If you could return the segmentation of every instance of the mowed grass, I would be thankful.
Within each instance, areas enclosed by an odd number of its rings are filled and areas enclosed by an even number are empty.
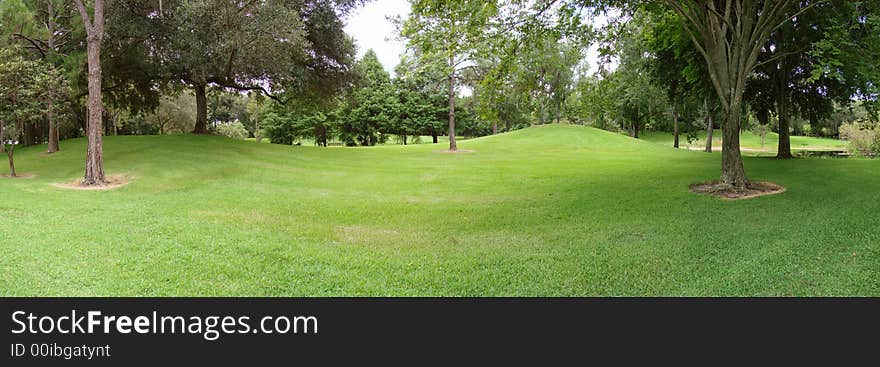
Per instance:
[[[745,131],[741,133],[740,142],[744,155],[761,156],[776,156],[779,137],[777,133],[770,132],[765,136],[763,146],[760,136],[750,131]],[[802,136],[790,136],[792,151],[806,150],[815,151],[846,150],[847,142],[842,140],[825,138]],[[641,139],[673,147],[674,137],[671,132],[646,131],[639,135]],[[701,131],[697,133],[698,140],[688,143],[686,134],[680,135],[680,144],[681,148],[704,149],[706,142],[706,131]],[[718,151],[722,146],[722,130],[714,130],[713,135],[713,149]]]
[[[85,140],[62,141],[62,152],[46,156],[43,147],[22,148],[17,155],[18,171],[38,174],[34,179],[0,180],[0,296],[433,296],[720,295],[745,296],[805,295],[880,296],[880,159],[802,159],[786,161],[748,157],[745,163],[751,179],[774,181],[789,188],[784,194],[729,202],[688,192],[688,184],[719,177],[720,155],[674,149],[586,127],[551,125],[460,142],[470,153],[440,153],[444,145],[388,146],[368,148],[289,147],[204,136],[106,137],[105,159],[108,173],[134,175],[134,181],[125,187],[104,192],[67,190],[49,185],[81,176]]]

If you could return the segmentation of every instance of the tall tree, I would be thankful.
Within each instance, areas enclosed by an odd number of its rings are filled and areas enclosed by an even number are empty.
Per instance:
[[[737,189],[743,189],[749,186],[740,151],[740,135],[743,98],[749,77],[757,66],[759,54],[773,32],[806,9],[797,10],[800,0],[702,0],[696,1],[666,0],[664,1],[684,18],[683,23],[693,42],[707,63],[709,75],[716,92],[724,117],[722,128],[722,165],[721,182]]]
[[[872,80],[878,80],[878,65],[867,60],[875,60],[880,50],[879,34],[880,25],[870,22],[868,18],[877,16],[876,10],[861,2],[843,1],[831,1],[817,4],[803,3],[791,11],[802,13],[771,33],[770,40],[760,53],[758,66],[750,81],[748,96],[759,119],[765,120],[771,110],[777,116],[779,140],[776,158],[785,159],[792,157],[790,139],[791,119],[799,115],[818,128],[819,120],[829,117],[837,104],[845,106],[874,87]],[[799,10],[812,5],[811,9]]]
[[[180,81],[193,90],[197,103],[196,123],[193,132],[199,134],[207,133],[207,92],[209,86],[240,91],[257,91],[281,101],[281,91],[296,98],[333,91],[342,86],[354,53],[353,40],[343,32],[342,16],[358,2],[352,0],[258,1],[170,0],[159,2],[147,0],[133,0],[119,3],[114,11],[121,16],[115,21],[126,24],[124,28],[130,37],[143,39],[154,62],[161,64],[162,74],[154,77],[172,81]]]
[[[73,0],[82,18],[86,33],[88,72],[88,124],[87,133],[88,143],[83,184],[89,186],[100,186],[106,184],[106,180],[103,165],[103,109],[101,84],[102,86],[101,47],[104,34],[104,0],[94,0],[91,15],[82,0]]]
[[[373,50],[368,50],[355,66],[355,71],[358,76],[358,80],[351,96],[344,107],[343,138],[348,144],[359,144],[369,146],[377,144],[382,133],[395,131],[394,125],[398,122],[399,101],[388,73],[382,66]]]
[[[457,94],[457,88],[463,80],[461,72],[466,68],[473,67],[478,52],[486,47],[488,40],[484,34],[490,27],[490,20],[499,13],[497,5],[494,1],[477,1],[473,0],[455,1],[433,0],[413,0],[411,13],[401,28],[401,34],[409,40],[410,46],[418,50],[421,58],[428,60],[441,60],[444,64],[444,72],[447,85],[449,151],[457,151],[455,123],[455,102]]]

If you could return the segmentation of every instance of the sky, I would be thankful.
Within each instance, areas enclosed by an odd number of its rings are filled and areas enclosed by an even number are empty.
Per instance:
[[[405,42],[397,39],[395,27],[386,17],[391,16],[401,16],[405,18],[410,13],[410,3],[405,0],[378,0],[370,2],[353,12],[349,17],[345,29],[347,33],[354,37],[358,46],[358,59],[369,49],[373,49],[376,53],[379,60],[390,74],[394,74],[393,70],[398,63],[405,49]]]

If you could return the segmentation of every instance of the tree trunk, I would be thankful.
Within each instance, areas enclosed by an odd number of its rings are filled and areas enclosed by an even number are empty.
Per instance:
[[[713,136],[714,130],[714,123],[712,113],[712,111],[708,109],[708,103],[704,98],[704,107],[706,107],[707,115],[706,119],[707,131],[707,135],[705,151],[711,153],[712,151]]]
[[[258,108],[255,114],[255,125],[254,132],[255,140],[257,143],[261,143],[262,137],[260,133],[259,120],[259,108]]]
[[[433,144],[437,144],[438,142],[438,134],[435,132],[433,132],[432,135]]]
[[[55,90],[50,86],[48,97],[48,111],[47,116],[49,128],[48,135],[48,144],[47,153],[53,153],[60,150],[59,144],[59,140],[57,123],[54,118]],[[48,35],[47,44],[50,52],[55,52],[55,25],[54,21],[55,13],[53,1],[47,1],[47,11],[48,18],[47,27]]]
[[[493,132],[492,134],[494,135],[498,133],[498,128],[497,121],[492,123],[494,124],[493,125],[492,130],[493,128]]]
[[[200,83],[193,86],[196,98],[196,121],[193,133],[196,134],[207,134],[207,110],[206,89],[206,85]]]
[[[639,120],[641,117],[640,105],[637,109],[636,119],[633,120],[632,125],[632,137],[636,139],[640,138],[639,137],[639,132],[640,126]]]
[[[738,188],[745,188],[748,184],[744,168],[740,150],[740,136],[738,126],[737,127],[742,109],[731,109],[730,113],[726,114],[724,124],[722,131],[723,144],[722,153],[722,171],[721,182],[731,185]]]
[[[101,73],[100,56],[101,40],[103,29],[100,34],[88,36],[88,68],[89,72],[88,81],[89,96],[88,101],[88,143],[85,172],[83,184],[88,185],[102,185],[106,183],[103,165],[103,125],[102,117],[103,107],[101,98]]]
[[[673,103],[673,110],[672,112],[674,128],[674,148],[679,148],[679,114],[677,109],[675,105]]]
[[[407,136],[406,134],[402,134],[403,144],[403,145],[407,145]]]
[[[87,36],[88,88],[89,92],[88,101],[88,127],[87,132],[88,142],[83,185],[102,185],[106,184],[103,166],[103,140],[102,136],[103,130],[102,126],[103,108],[101,96],[102,73],[100,59],[101,46],[104,29],[104,0],[94,0],[94,21],[90,21],[88,11],[81,0],[74,0],[83,20]]]
[[[788,81],[785,63],[779,62],[780,68],[776,71],[778,74],[776,100],[778,119],[778,136],[779,134],[777,154],[776,158],[781,159],[788,159],[792,158],[790,142],[790,123],[788,93]]]
[[[9,165],[10,169],[10,178],[14,178],[16,177],[16,173],[14,163],[14,157],[13,159],[15,145],[14,144],[9,146],[6,150]]]
[[[56,152],[60,150],[59,141],[59,133],[57,123],[54,118],[54,97],[50,97],[52,93],[50,91],[49,105],[49,109],[47,114],[49,124],[48,141],[48,147],[47,152],[51,154]]]
[[[457,151],[457,147],[455,135],[455,101],[454,78],[454,74],[449,74],[448,79],[449,118],[449,151]],[[451,59],[450,61],[450,65],[454,65]]]

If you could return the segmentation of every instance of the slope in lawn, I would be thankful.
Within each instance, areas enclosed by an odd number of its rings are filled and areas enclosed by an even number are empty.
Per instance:
[[[687,192],[690,184],[718,177],[720,156],[673,149],[585,127],[551,125],[465,141],[459,146],[470,154],[441,154],[444,145],[390,146],[367,148],[324,148],[269,145],[201,136],[107,137],[105,155],[107,172],[135,176],[133,183],[113,191],[89,192],[58,189],[49,183],[69,181],[81,175],[85,140],[64,141],[61,153],[45,156],[42,147],[23,149],[17,154],[19,171],[38,174],[27,180],[0,180],[0,294],[9,295],[266,295],[270,296],[393,295],[879,295],[880,162],[865,160],[794,160],[746,159],[750,177],[776,182],[789,188],[785,194],[732,203]]]

